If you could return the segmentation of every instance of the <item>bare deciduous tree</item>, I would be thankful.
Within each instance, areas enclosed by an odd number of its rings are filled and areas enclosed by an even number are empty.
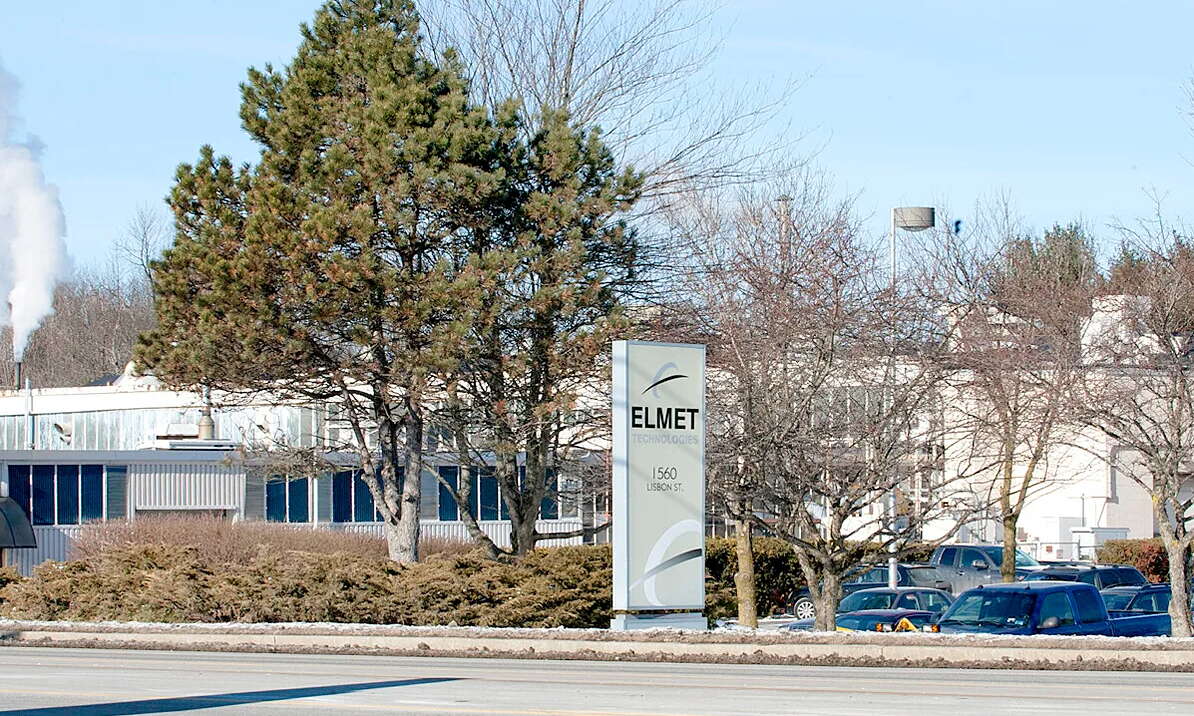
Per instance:
[[[1125,292],[1100,299],[1099,320],[1090,322],[1084,337],[1087,358],[1082,381],[1073,398],[1084,424],[1102,432],[1114,446],[1107,459],[1118,461],[1116,467],[1143,488],[1151,498],[1155,524],[1168,556],[1172,597],[1169,608],[1173,636],[1191,636],[1191,615],[1189,605],[1190,561],[1194,547],[1194,374],[1194,249],[1182,228],[1159,219],[1129,231],[1130,254],[1137,257],[1128,286],[1113,282],[1109,290]]]
[[[940,233],[930,265],[937,279],[927,278],[920,284],[934,286],[935,298],[950,321],[950,364],[946,393],[948,427],[961,458],[953,460],[958,473],[973,482],[976,506],[987,505],[1002,531],[1003,556],[1000,573],[1007,583],[1016,580],[1015,553],[1020,516],[1031,499],[1053,486],[1048,467],[1049,451],[1065,441],[1073,424],[1066,397],[1079,374],[1081,324],[1100,279],[1089,240],[1079,227],[1055,227],[1040,240],[1031,238],[1012,219],[1006,199],[981,209],[966,238],[949,231]]]
[[[147,206],[141,206],[136,211],[122,236],[117,238],[114,244],[115,253],[126,264],[143,277],[147,287],[152,281],[151,263],[161,257],[163,251],[168,247],[172,229],[162,214]]]
[[[564,110],[581,126],[599,126],[622,164],[633,166],[646,177],[644,210],[656,205],[651,199],[669,196],[697,185],[710,187],[756,180],[768,159],[791,147],[792,138],[756,143],[759,133],[791,96],[793,84],[772,92],[761,86],[718,90],[708,71],[721,46],[716,25],[718,3],[705,0],[449,0],[422,8],[430,44],[440,51],[450,47],[460,52],[472,73],[473,90],[489,107],[519,97],[531,112]]]
[[[685,317],[709,345],[710,490],[738,527],[740,556],[749,546],[751,526],[778,534],[792,543],[817,605],[817,629],[832,629],[843,575],[867,548],[899,555],[928,522],[952,519],[940,506],[953,490],[937,468],[939,428],[935,395],[943,374],[941,333],[929,304],[908,293],[892,293],[875,254],[862,237],[848,201],[834,201],[824,180],[807,172],[766,193],[786,195],[780,203],[759,191],[723,205],[699,196],[675,220],[676,230],[689,238],[693,257],[689,293],[695,298]],[[749,604],[739,613],[750,618]]]

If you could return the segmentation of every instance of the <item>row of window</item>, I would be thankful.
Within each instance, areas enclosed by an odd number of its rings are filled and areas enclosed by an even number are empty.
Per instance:
[[[362,477],[360,470],[334,472],[331,479],[331,518],[333,522],[365,522],[380,521],[380,515],[375,507],[372,495]],[[267,521],[280,522],[311,522],[310,478],[296,478],[288,480],[277,478],[266,483],[265,496],[265,513]]]
[[[8,465],[8,494],[24,511],[34,526],[73,525],[104,518],[106,480],[127,478],[127,467],[96,464],[64,464],[60,465]],[[331,475],[331,521],[340,523],[381,521],[372,496],[359,470],[344,470]],[[300,523],[312,521],[311,481],[307,478],[270,480],[265,485],[265,516],[268,521]],[[469,511],[479,520],[509,519],[509,510],[502,499],[500,487],[491,467],[467,469],[470,491]],[[441,521],[455,521],[461,519],[458,505],[441,483],[438,490],[438,516]],[[547,494],[541,504],[541,519],[559,519],[560,511],[556,496],[559,480],[552,471]],[[462,487],[459,469],[455,466],[438,467],[440,477],[455,489]],[[519,479],[525,479],[525,468],[519,468]]]
[[[469,507],[471,513],[479,520],[509,520],[509,510],[501,496],[500,486],[492,467],[470,467],[467,471],[470,492]],[[447,483],[454,490],[459,491],[463,486],[460,481],[460,469],[456,466],[442,466],[438,468],[442,482],[439,486],[439,521],[455,521],[460,519],[459,506],[443,483]],[[540,519],[559,519],[558,480],[555,470],[549,469],[547,490],[540,507]],[[525,467],[518,467],[520,484],[525,478]]]
[[[96,464],[68,464],[64,465],[9,465],[8,470],[8,494],[24,511],[33,525],[72,525],[91,520],[102,519],[104,515],[105,471],[109,477],[124,477],[128,471],[126,466],[107,466]]]
[[[340,523],[381,521],[380,515],[375,506],[372,495],[359,470],[335,472],[331,480],[331,521]],[[277,479],[265,483],[265,516],[268,521],[281,522],[312,522],[309,478]],[[470,511],[479,521],[509,519],[509,511],[501,496],[501,490],[492,467],[472,468],[467,469],[470,491]],[[456,521],[460,519],[459,507],[447,488],[441,483],[438,490],[438,516],[440,521]],[[558,490],[558,479],[554,471],[550,471],[550,485],[541,505],[540,519],[558,519],[560,515],[559,505],[555,497]],[[461,488],[459,467],[455,466],[442,466],[438,468],[441,479],[456,490]],[[525,468],[519,468],[519,479],[525,479]]]

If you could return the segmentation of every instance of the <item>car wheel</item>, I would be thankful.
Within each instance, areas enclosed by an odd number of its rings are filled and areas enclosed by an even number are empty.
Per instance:
[[[813,619],[816,615],[816,610],[814,602],[810,599],[805,597],[797,600],[792,607],[792,613],[798,619]]]

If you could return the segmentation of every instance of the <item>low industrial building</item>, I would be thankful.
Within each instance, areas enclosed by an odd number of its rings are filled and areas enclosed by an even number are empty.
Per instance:
[[[237,520],[260,520],[383,535],[371,495],[348,453],[326,455],[333,468],[321,475],[288,479],[268,474],[244,448],[269,444],[309,448],[331,443],[328,431],[339,429],[319,407],[274,404],[242,405],[212,410],[212,436],[199,437],[206,404],[199,394],[166,390],[153,378],[127,372],[94,385],[74,388],[33,389],[0,393],[0,495],[11,497],[29,516],[38,543],[35,549],[10,549],[6,559],[26,574],[41,561],[68,559],[72,541],[87,522],[134,519],[163,514],[210,514]],[[423,536],[464,541],[469,537],[454,500],[440,485],[440,476],[453,485],[463,473],[473,481],[474,512],[483,531],[500,546],[510,545],[510,528],[497,481],[484,466],[459,466],[449,452],[431,451],[422,481],[421,526]],[[539,532],[568,532],[607,518],[603,513],[560,490],[543,504]],[[582,538],[570,537],[545,544],[578,544]]]

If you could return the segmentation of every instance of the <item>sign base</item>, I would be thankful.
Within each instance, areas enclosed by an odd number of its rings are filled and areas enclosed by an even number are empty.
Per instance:
[[[662,613],[653,614],[648,612],[635,614],[617,614],[611,621],[610,629],[616,631],[666,628],[708,631],[708,622],[702,612]]]

